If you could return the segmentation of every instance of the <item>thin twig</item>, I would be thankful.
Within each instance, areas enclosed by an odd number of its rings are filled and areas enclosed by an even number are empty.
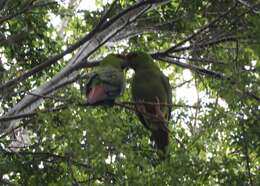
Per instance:
[[[226,79],[226,78],[222,73],[213,71],[203,68],[199,67],[195,65],[184,63],[177,61],[170,57],[166,55],[162,56],[164,55],[160,55],[158,56],[154,56],[155,59],[166,62],[170,64],[174,64],[183,68],[185,68],[196,71],[196,72],[206,75],[216,78],[221,79]]]
[[[197,109],[202,107],[200,106],[187,105],[183,104],[176,104],[160,103],[155,102],[143,101],[137,101],[135,102],[125,101],[120,103],[123,103],[121,104],[136,105],[157,105],[164,106],[179,107],[185,107]]]
[[[245,165],[246,171],[247,169],[248,178],[250,186],[254,186],[254,184],[251,171],[250,164],[251,160],[250,159],[248,147],[248,141],[245,128],[244,123],[242,118],[240,121],[240,125],[242,129],[243,138],[242,139],[244,144],[243,146],[243,150],[245,158],[246,163]]]
[[[171,55],[169,55],[170,57],[175,58],[179,60],[182,59],[191,61],[195,61],[202,62],[208,64],[208,63],[213,64],[215,64],[224,65],[225,63],[221,61],[218,61],[205,58],[197,58],[183,57]]]
[[[7,155],[11,155],[26,156],[30,155],[35,157],[39,156],[41,157],[45,157],[45,159],[47,159],[52,158],[56,160],[60,160],[66,162],[68,161],[68,157],[57,154],[54,154],[50,152],[35,152],[23,151],[17,152],[13,153],[15,152],[4,151],[5,154]],[[79,161],[75,160],[70,158],[70,161],[73,165],[85,168],[85,169],[92,170],[92,168],[88,165]]]
[[[76,186],[80,186],[80,185],[74,175],[72,167],[71,158],[72,157],[68,157],[68,159],[67,164],[69,173],[73,181],[73,184],[71,185]]]
[[[193,78],[189,80],[187,80],[173,87],[171,88],[173,89],[177,89],[175,88],[181,87],[186,84],[191,82],[193,79]]]

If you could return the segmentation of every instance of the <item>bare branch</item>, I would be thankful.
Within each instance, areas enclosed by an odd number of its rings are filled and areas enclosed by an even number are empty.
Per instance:
[[[182,57],[171,55],[167,55],[170,57],[174,58],[178,60],[182,59],[191,61],[195,61],[204,63],[209,64],[217,64],[222,65],[226,64],[224,62],[211,59],[205,58],[201,58],[195,57],[197,58]]]
[[[34,67],[30,70],[24,73],[17,77],[6,82],[2,85],[0,85],[0,90],[3,90],[16,84],[39,72],[40,72],[48,67],[53,64],[55,64],[55,63],[66,55],[72,52],[83,44],[91,39],[96,33],[99,28],[100,25],[98,24],[91,32],[87,34],[81,39],[74,44],[70,46],[64,51],[50,58],[45,61]],[[90,65],[89,67],[91,67]]]
[[[255,12],[253,13],[257,14],[259,13],[259,9],[258,9],[252,5],[248,2],[244,0],[236,0],[237,2],[245,6],[251,10],[253,11],[251,12]]]
[[[17,152],[17,153],[5,151],[4,153],[11,156],[32,156],[36,158],[39,157],[46,159],[46,160],[51,158],[52,159],[54,160],[67,162],[69,159],[69,157],[64,156],[56,154],[49,152],[31,152],[25,151]],[[75,160],[70,158],[70,162],[74,165],[80,167],[82,167],[89,170],[93,170],[92,169],[89,165],[84,163],[77,160]]]
[[[160,56],[156,56],[156,54],[154,55],[152,55],[154,59],[160,60],[166,62],[170,64],[174,64],[183,68],[186,68],[202,74],[221,79],[224,79],[228,77],[226,77],[222,74],[218,72],[213,71],[198,67],[194,65],[189,64],[180,62],[175,60],[170,57],[166,56],[167,55],[163,56],[161,53]]]
[[[141,101],[131,102],[127,101],[129,102],[121,102],[121,104],[132,105],[155,105],[166,106],[179,107],[183,107],[197,109],[202,107],[198,105],[193,106],[193,105],[177,104],[173,104],[161,103],[153,102]]]
[[[230,36],[226,37],[222,37],[217,39],[211,40],[207,42],[192,44],[189,46],[185,46],[176,48],[170,51],[173,53],[176,52],[180,52],[188,50],[192,50],[195,51],[200,50],[204,48],[213,46],[224,43],[229,42],[236,42],[239,38],[240,40],[240,38],[233,36]],[[158,53],[157,55],[161,54],[162,53]]]
[[[177,89],[175,88],[181,87],[186,84],[191,82],[193,79],[193,78],[189,80],[187,80],[173,87],[171,88],[173,89]]]
[[[241,118],[239,123],[242,129],[242,134],[241,138],[243,142],[243,151],[245,158],[246,164],[245,162],[245,167],[247,171],[248,177],[249,182],[250,186],[254,186],[254,182],[252,177],[251,168],[250,166],[251,162],[249,154],[248,143],[248,139],[244,124],[244,120],[242,119]]]

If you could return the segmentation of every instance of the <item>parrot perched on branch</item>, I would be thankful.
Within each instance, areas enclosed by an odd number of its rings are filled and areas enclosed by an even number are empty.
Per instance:
[[[90,76],[87,82],[86,81],[86,86],[85,91],[86,89],[87,104],[90,105],[96,105],[105,104],[112,105],[117,97],[121,95],[123,92],[125,88],[125,81],[123,72],[122,67],[122,65],[124,61],[124,57],[120,55],[116,54],[110,54],[104,58],[100,63],[100,64],[94,71]]]
[[[169,83],[169,79],[161,72],[158,66],[154,63],[152,58],[149,54],[142,52],[134,52],[126,55],[126,63],[122,66],[132,68],[135,72],[132,82],[132,97],[135,102],[136,113],[139,119],[147,129],[151,131],[151,140],[155,142],[155,146],[165,154],[167,147],[169,143],[169,132],[167,124],[170,118],[171,113],[172,95],[171,91],[171,87]]]

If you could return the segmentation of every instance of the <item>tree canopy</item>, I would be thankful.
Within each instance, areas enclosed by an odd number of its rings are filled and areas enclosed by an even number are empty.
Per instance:
[[[141,1],[127,0],[102,1],[76,0],[58,1],[52,0],[0,0],[0,168],[0,185],[182,185],[260,185],[260,63],[260,4],[258,0],[145,0]],[[164,73],[169,77],[173,95],[172,116],[169,122],[170,138],[169,159],[162,161],[150,143],[150,133],[145,129],[136,116],[130,92],[132,71],[125,72],[127,81],[125,93],[116,102],[113,106],[99,106],[91,107],[84,104],[85,98],[84,86],[89,75],[105,56],[111,53],[126,54],[133,51],[143,51],[149,53]]]

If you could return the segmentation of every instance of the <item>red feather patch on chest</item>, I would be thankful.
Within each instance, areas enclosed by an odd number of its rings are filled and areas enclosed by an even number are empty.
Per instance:
[[[97,85],[94,87],[92,87],[88,95],[87,96],[88,100],[87,98],[89,104],[94,104],[100,101],[101,101],[105,100],[107,96],[106,93],[104,85],[100,84],[101,85]]]

